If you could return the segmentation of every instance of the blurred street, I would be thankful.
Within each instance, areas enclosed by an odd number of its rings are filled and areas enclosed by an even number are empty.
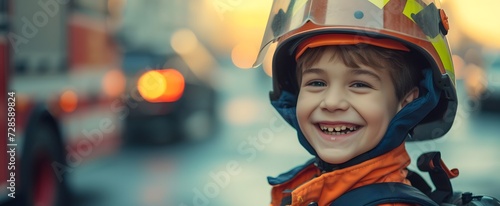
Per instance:
[[[270,200],[270,187],[267,183],[266,176],[275,176],[307,161],[311,157],[297,142],[294,131],[283,121],[268,103],[267,95],[270,85],[269,79],[261,79],[259,70],[232,70],[227,78],[221,79],[224,88],[221,93],[218,111],[222,118],[228,118],[228,105],[239,99],[247,102],[240,105],[235,111],[245,113],[249,110],[256,115],[246,115],[247,122],[254,122],[246,126],[230,125],[226,120],[221,130],[212,140],[197,144],[181,144],[125,150],[109,157],[89,162],[76,170],[71,176],[77,199],[77,205],[125,205],[172,205],[177,206],[188,205],[246,205],[267,205]],[[476,194],[486,194],[500,198],[500,177],[497,173],[500,169],[500,139],[498,135],[499,113],[484,113],[478,114],[461,102],[455,125],[447,135],[435,141],[407,144],[407,148],[412,158],[412,169],[416,170],[415,161],[422,152],[440,150],[447,167],[460,169],[460,176],[452,181],[456,191],[470,191]],[[251,139],[262,135],[257,147],[250,146]],[[244,91],[245,85],[255,85],[253,91]],[[463,101],[463,93],[459,96]]]

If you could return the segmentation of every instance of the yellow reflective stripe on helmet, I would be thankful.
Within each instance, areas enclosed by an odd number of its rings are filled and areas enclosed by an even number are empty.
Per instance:
[[[423,8],[419,3],[414,0],[407,0],[405,7],[404,6],[403,14],[409,18],[410,20],[414,21],[412,17],[411,18],[411,14],[416,14],[420,12]]]
[[[455,81],[455,75],[453,69],[453,65],[452,60],[450,54],[449,48],[448,48],[446,40],[440,34],[433,39],[429,38],[437,52],[448,75],[449,75],[453,82]]]
[[[445,69],[448,75],[449,75],[453,82],[455,81],[455,75],[453,69],[453,65],[448,46],[446,40],[440,35],[439,35],[434,38],[431,38],[427,36],[428,39],[432,44],[438,54]],[[405,7],[403,11],[403,14],[413,21],[414,21],[411,15],[419,13],[423,8],[423,6],[416,1],[414,0],[407,0]]]
[[[367,0],[379,8],[381,9],[391,0]]]

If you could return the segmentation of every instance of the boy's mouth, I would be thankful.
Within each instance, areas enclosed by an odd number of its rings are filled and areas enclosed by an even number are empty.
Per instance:
[[[324,133],[328,135],[339,135],[348,134],[357,130],[361,127],[360,125],[348,124],[338,124],[334,125],[322,124],[318,124],[319,129]]]

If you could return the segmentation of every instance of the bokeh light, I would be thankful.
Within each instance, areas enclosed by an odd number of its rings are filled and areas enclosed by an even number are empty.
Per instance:
[[[162,102],[173,102],[178,100],[182,96],[185,86],[185,81],[183,75],[178,71],[174,69],[166,69],[164,70],[160,70],[160,72],[165,80],[166,84],[166,89],[162,95],[157,101]]]
[[[465,80],[465,88],[467,93],[471,99],[478,100],[483,92],[487,87],[487,78],[483,68],[475,64],[468,64],[468,65],[464,67],[464,74],[467,78],[463,79]]]
[[[139,92],[144,99],[150,101],[154,101],[154,100],[162,95],[166,89],[166,81],[161,73],[155,70],[152,70],[145,73],[139,78],[137,87]]]
[[[209,49],[205,47],[203,43],[199,41],[196,35],[191,30],[187,29],[176,30],[171,39],[171,43],[174,50],[181,58],[182,60],[199,80],[203,81],[211,85],[211,74],[217,66],[217,62]]]
[[[117,97],[124,92],[126,82],[125,77],[122,71],[118,69],[112,69],[105,74],[102,80],[102,87],[104,94],[105,94],[110,97],[113,98]]]
[[[251,68],[254,62],[258,52],[258,48],[255,45],[243,42],[237,45],[232,49],[231,56],[233,63],[238,67],[242,69],[246,69]]]
[[[259,114],[259,106],[258,102],[254,99],[250,98],[235,98],[228,102],[226,107],[225,116],[229,123],[237,125],[242,125],[249,124],[255,121]]]
[[[458,80],[463,78],[463,69],[465,65],[464,59],[457,55],[452,55],[452,59],[454,67],[455,74],[455,78]]]
[[[73,112],[77,107],[78,101],[78,97],[76,93],[74,91],[70,90],[67,90],[63,92],[60,98],[59,104],[60,104],[61,109],[65,112]]]
[[[172,102],[176,101],[181,97],[184,90],[185,84],[184,78],[181,73],[174,69],[166,69],[164,70],[152,70],[145,73],[139,78],[137,87],[139,92],[143,98],[147,101],[152,102]]]
[[[270,77],[272,77],[272,62],[274,55],[274,53],[276,49],[277,43],[273,43],[269,45],[269,48],[265,56],[262,64],[264,72]]]
[[[198,41],[196,36],[191,30],[187,29],[180,29],[173,34],[171,40],[171,44],[174,51],[180,54],[186,54],[192,52],[197,47]]]

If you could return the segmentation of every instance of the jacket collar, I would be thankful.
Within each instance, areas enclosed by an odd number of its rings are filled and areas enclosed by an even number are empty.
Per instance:
[[[287,195],[284,191],[291,191],[291,206],[306,205],[311,202],[316,202],[320,205],[327,205],[341,195],[350,190],[364,185],[382,182],[400,182],[410,184],[406,178],[407,174],[406,168],[410,163],[410,158],[403,143],[400,146],[387,153],[354,166],[323,173],[317,167],[311,166],[304,167],[304,171],[297,172],[297,175],[279,185],[275,185],[272,192],[273,196],[272,205],[279,205],[282,199]]]

